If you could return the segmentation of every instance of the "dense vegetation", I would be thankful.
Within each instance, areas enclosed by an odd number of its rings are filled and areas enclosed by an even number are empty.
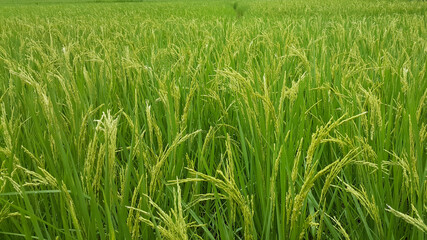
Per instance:
[[[426,239],[427,225],[427,4],[422,2],[304,1],[276,2],[177,2],[42,4],[0,4],[0,239],[296,239]]]

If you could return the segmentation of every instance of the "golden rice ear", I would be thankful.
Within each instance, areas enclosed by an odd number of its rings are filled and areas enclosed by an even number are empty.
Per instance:
[[[420,216],[416,208],[411,204],[412,209],[415,215],[415,217],[413,217],[409,215],[398,211],[392,208],[391,206],[387,205],[386,211],[390,212],[391,213],[395,216],[403,220],[409,224],[414,226],[425,233],[427,233],[427,226],[424,222],[422,218]]]
[[[62,191],[63,194],[65,195],[66,201],[67,206],[71,216],[71,218],[73,225],[77,232],[77,238],[79,239],[83,239],[84,232],[85,230],[81,228],[81,224],[78,217],[77,216],[77,212],[76,212],[74,200],[72,198],[70,194],[70,192],[64,182],[63,181],[60,187]]]
[[[98,156],[95,179],[93,187],[94,187],[96,191],[100,189],[102,172],[104,173],[104,179],[106,186],[110,186],[105,190],[109,192],[106,196],[110,198],[108,201],[112,200],[114,194],[116,194],[113,189],[114,184],[116,184],[116,151],[117,131],[119,119],[119,116],[115,117],[111,114],[110,110],[108,110],[107,113],[103,112],[100,120],[94,120],[97,122],[96,131],[101,132],[103,136],[103,141],[100,146],[100,150]],[[89,156],[93,156],[93,152],[89,152]],[[95,144],[96,138],[96,132],[95,137],[93,144]]]
[[[205,181],[210,183],[214,185],[221,190],[226,193],[227,198],[234,204],[236,204],[243,216],[244,224],[244,239],[254,239],[255,237],[254,233],[256,232],[253,223],[253,199],[252,202],[249,198],[245,198],[241,193],[236,184],[234,180],[230,180],[227,175],[222,172],[223,171],[218,170],[218,174],[222,177],[223,180],[198,172],[192,169],[187,169],[191,174],[196,176],[199,178],[189,178],[180,180],[172,181],[174,183],[196,182],[201,181]],[[229,166],[226,167],[229,169]]]
[[[142,222],[153,228],[156,228],[165,239],[174,240],[184,240],[188,239],[188,229],[194,227],[198,227],[193,223],[187,223],[186,216],[184,216],[185,209],[184,211],[182,207],[181,189],[179,185],[178,181],[176,181],[176,188],[173,189],[173,206],[168,213],[164,210],[157,204],[147,195],[144,196],[149,199],[149,204],[153,206],[158,212],[157,216],[153,216],[153,214],[131,206],[127,206],[130,212],[141,213],[143,216],[139,215],[138,221]],[[156,222],[153,222],[152,217],[154,217]],[[128,219],[128,220],[132,221],[132,219]]]
[[[345,190],[353,195],[362,205],[367,211],[368,213],[374,221],[376,227],[381,235],[385,234],[384,233],[382,222],[382,220],[379,214],[379,210],[378,206],[375,202],[374,196],[373,195],[369,196],[367,192],[365,190],[363,186],[362,186],[360,190],[356,188],[355,188],[351,185],[346,183],[341,180],[344,185],[347,186]]]
[[[157,160],[153,167],[151,171],[150,192],[150,193],[154,193],[157,189],[159,178],[162,172],[162,168],[168,158],[177,147],[189,139],[193,137],[201,132],[201,130],[198,130],[194,132],[189,134],[184,135],[184,132],[182,132],[178,133],[176,137],[170,146],[163,150],[162,151],[161,155],[155,160]]]
[[[421,118],[422,113],[427,114],[427,89],[426,89],[423,95],[420,99],[416,114],[416,118],[419,123]]]

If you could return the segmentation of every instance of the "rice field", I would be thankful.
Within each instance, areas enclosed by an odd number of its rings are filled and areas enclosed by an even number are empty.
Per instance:
[[[427,3],[422,1],[300,0],[235,2],[231,1],[180,1],[102,2],[26,0],[22,1],[0,0],[0,239],[266,239],[397,239],[427,239]]]

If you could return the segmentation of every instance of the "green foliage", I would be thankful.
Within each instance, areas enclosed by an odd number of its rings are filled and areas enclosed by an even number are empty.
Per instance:
[[[245,3],[188,1],[128,3],[0,4],[0,239],[421,239],[425,239],[427,228],[427,53],[426,4],[418,2],[378,1],[253,1]]]

